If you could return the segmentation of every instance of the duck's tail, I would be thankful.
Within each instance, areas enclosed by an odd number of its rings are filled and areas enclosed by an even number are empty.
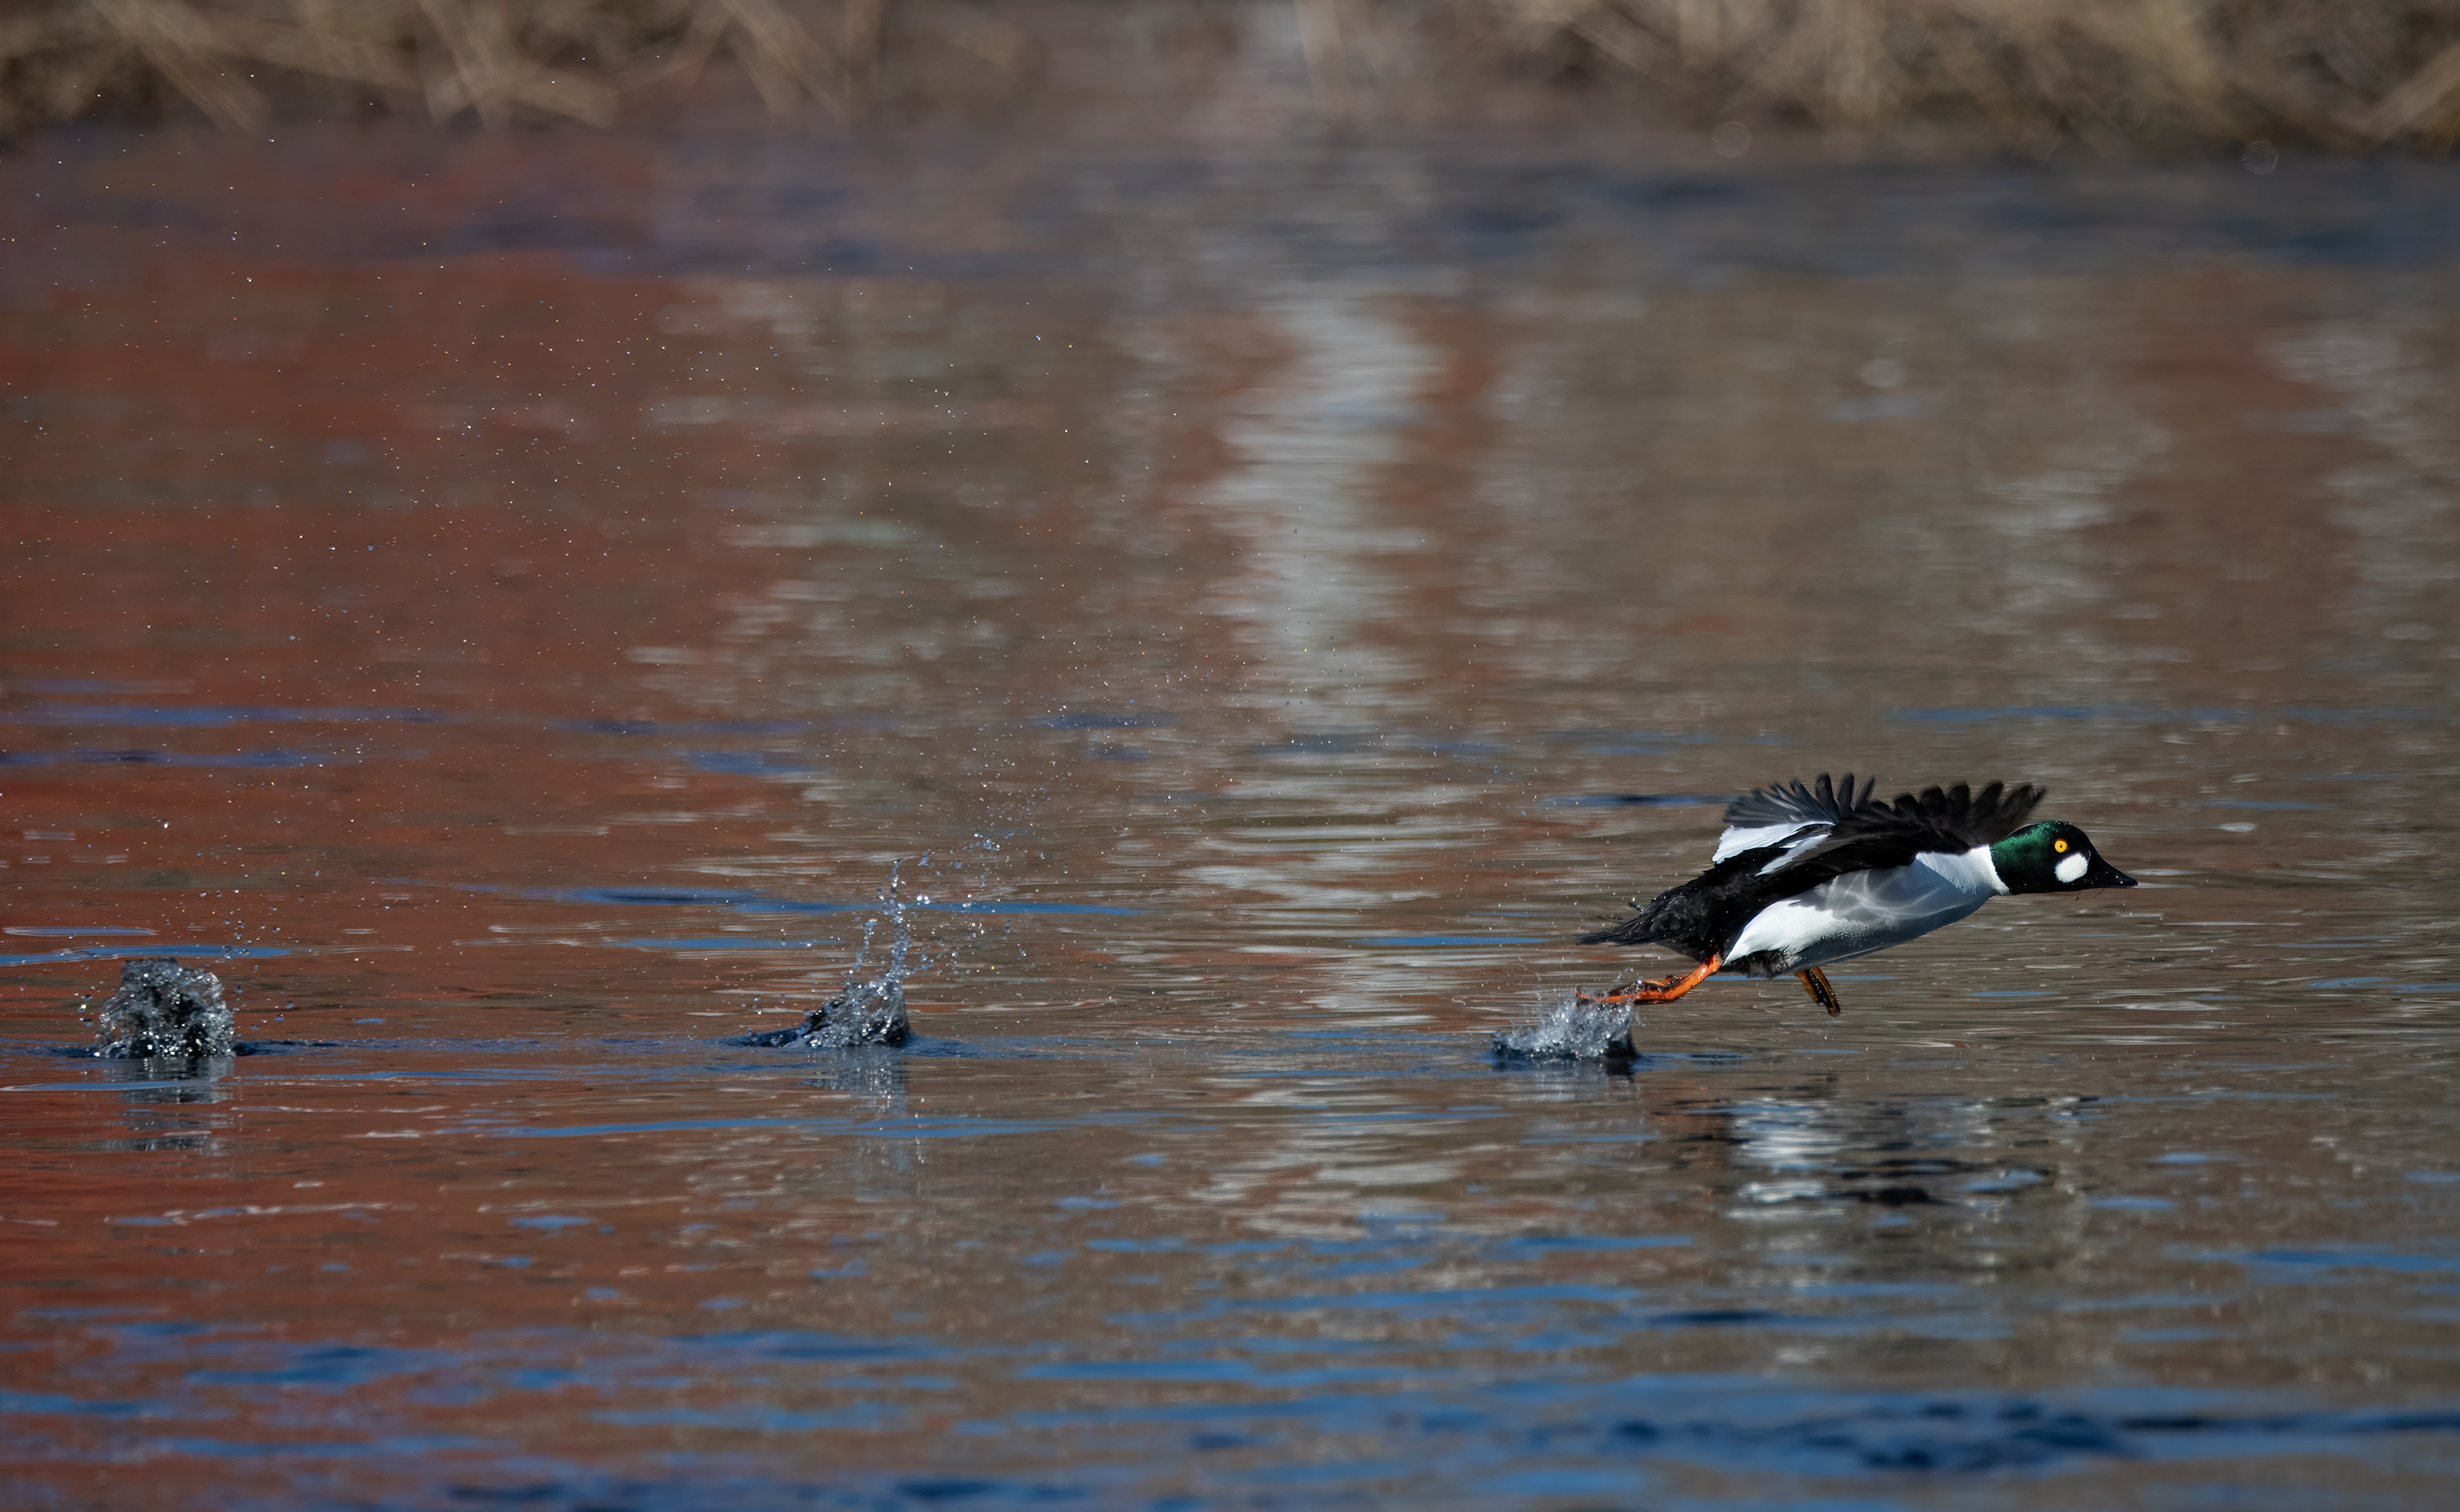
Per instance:
[[[1622,946],[1636,946],[1661,943],[1660,926],[1660,911],[1653,904],[1611,926],[1580,936],[1580,944],[1609,944]]]

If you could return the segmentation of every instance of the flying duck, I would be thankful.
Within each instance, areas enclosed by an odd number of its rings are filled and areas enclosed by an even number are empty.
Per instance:
[[[1580,939],[1582,944],[1661,945],[1700,963],[1686,974],[1635,983],[1588,1001],[1659,1003],[1679,999],[1713,972],[1766,978],[1792,972],[1832,1016],[1841,1010],[1822,967],[1913,940],[1971,914],[1995,895],[2134,886],[2135,881],[2106,862],[2081,829],[2060,820],[2025,822],[2046,793],[2036,785],[1939,788],[1874,802],[1875,778],[1858,786],[1852,773],[1834,784],[1825,773],[1808,786],[1797,780],[1756,790],[1729,804],[1708,870],[1664,892],[1626,921]]]

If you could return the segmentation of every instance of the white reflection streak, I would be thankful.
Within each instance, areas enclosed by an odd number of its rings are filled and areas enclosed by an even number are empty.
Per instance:
[[[1423,533],[1392,525],[1375,490],[1406,448],[1406,432],[1423,423],[1422,394],[1440,370],[1442,352],[1413,337],[1383,293],[1368,285],[1314,288],[1262,308],[1294,355],[1275,385],[1255,395],[1220,434],[1236,463],[1205,492],[1221,528],[1246,541],[1241,573],[1219,585],[1205,611],[1248,622],[1243,639],[1255,661],[1248,679],[1298,733],[1384,725],[1427,701],[1418,659],[1395,648],[1397,633],[1371,645],[1378,622],[1393,610],[1404,586],[1386,559],[1428,549]],[[1285,907],[1355,913],[1413,895],[1423,836],[1378,831],[1347,837],[1258,835],[1222,839],[1207,848],[1231,854],[1198,871],[1201,880],[1275,898]],[[1325,964],[1331,982],[1313,999],[1337,1012],[1372,1015],[1388,1001],[1389,969],[1372,959],[1342,957]],[[1323,783],[1307,777],[1279,784],[1302,801],[1324,799]]]
[[[1421,423],[1420,394],[1438,370],[1441,353],[1415,339],[1368,288],[1312,293],[1269,309],[1296,354],[1278,387],[1254,398],[1244,415],[1224,426],[1223,440],[1241,464],[1216,481],[1207,494],[1224,528],[1248,537],[1244,572],[1204,607],[1211,612],[1253,621],[1248,642],[1262,664],[1255,669],[1261,683],[1290,688],[1292,724],[1313,728],[1349,705],[1363,705],[1378,719],[1401,707],[1418,675],[1411,659],[1391,649],[1361,644],[1360,631],[1387,611],[1399,586],[1375,557],[1426,549],[1424,536],[1380,522],[1372,491],[1383,471],[1403,454],[1401,432]]]

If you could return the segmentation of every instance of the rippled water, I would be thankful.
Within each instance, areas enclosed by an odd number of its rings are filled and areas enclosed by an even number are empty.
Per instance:
[[[980,140],[448,138],[334,130],[263,142],[96,136],[0,160],[0,1452],[20,1507],[2444,1506],[2460,1480],[2460,968],[2453,944],[2460,187],[2442,167],[1702,171],[1582,153],[1426,146],[1089,149]],[[1497,1062],[1490,1038],[1645,963],[1570,941],[1704,860],[1724,798],[1764,780],[1852,767],[1885,781],[2040,779],[2140,890],[2019,900],[1839,973],[1834,1022],[1791,983],[1717,982],[1643,1016],[1628,1069]],[[210,966],[265,1054],[193,1068],[70,1058],[129,955]],[[917,901],[912,1047],[819,1054],[719,1042],[796,1023],[844,983],[892,866]]]

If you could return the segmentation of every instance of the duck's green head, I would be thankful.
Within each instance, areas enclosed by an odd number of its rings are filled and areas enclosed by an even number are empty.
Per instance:
[[[1993,864],[2011,893],[2069,892],[2100,887],[2131,887],[2137,883],[2104,861],[2081,828],[2062,821],[2051,820],[2033,823],[1989,847]]]

